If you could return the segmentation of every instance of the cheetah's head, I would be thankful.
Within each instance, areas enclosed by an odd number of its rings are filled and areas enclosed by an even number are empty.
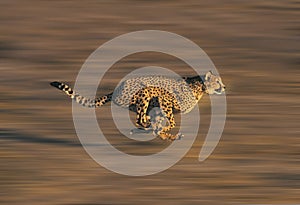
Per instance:
[[[223,94],[221,93],[225,91],[225,86],[222,82],[221,77],[219,76],[214,75],[210,70],[209,72],[207,72],[204,78],[205,93],[206,92],[208,94]]]

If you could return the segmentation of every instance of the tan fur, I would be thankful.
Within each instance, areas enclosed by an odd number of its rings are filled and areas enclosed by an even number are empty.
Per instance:
[[[181,134],[173,135],[167,132],[176,126],[174,117],[174,113],[179,112],[187,113],[191,111],[204,94],[220,94],[225,91],[225,86],[222,82],[221,78],[212,74],[212,72],[208,72],[205,76],[201,76],[189,77],[181,79],[173,79],[161,76],[151,76],[139,77],[127,80],[121,83],[120,87],[117,87],[114,94],[112,93],[93,100],[81,96],[71,89],[68,85],[58,82],[52,82],[51,85],[61,90],[78,103],[84,106],[91,107],[99,107],[110,101],[112,101],[118,105],[129,108],[132,111],[136,112],[136,125],[146,129],[152,126],[154,133],[158,135],[162,139],[167,139],[172,140],[180,138]],[[167,119],[168,123],[162,127],[156,124],[151,123],[151,118],[148,113],[155,107],[160,107],[163,113],[163,117]]]

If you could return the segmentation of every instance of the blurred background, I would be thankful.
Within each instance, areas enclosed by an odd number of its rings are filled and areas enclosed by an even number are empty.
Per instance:
[[[238,1],[234,0],[209,2],[192,0],[180,1],[35,1],[2,1],[0,6],[0,204],[181,204],[300,204],[300,156],[299,121],[300,81],[299,64],[300,0]],[[170,169],[155,175],[143,177],[130,177],[117,174],[105,169],[92,160],[82,147],[76,135],[72,118],[72,105],[70,100],[60,92],[50,87],[49,82],[57,80],[73,85],[81,66],[89,55],[103,43],[121,34],[146,29],[173,32],[188,38],[197,44],[210,56],[227,87],[227,104],[228,108],[226,125],[221,140],[212,155],[203,163],[198,163],[198,155],[209,126],[210,114],[209,97],[204,97],[199,104],[201,115],[201,123],[198,136],[192,148],[182,160]],[[99,95],[112,91],[120,79],[129,72],[142,66],[154,65],[169,68],[183,76],[189,76],[192,69],[176,58],[164,54],[145,52],[124,58],[113,66],[99,86]],[[116,130],[109,114],[111,107],[105,106],[97,111],[99,124],[103,126],[112,143],[121,151],[139,155],[154,153],[169,145],[157,139],[150,142],[135,142],[124,137]]]

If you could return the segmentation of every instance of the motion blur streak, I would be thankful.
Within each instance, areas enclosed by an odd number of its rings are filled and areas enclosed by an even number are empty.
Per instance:
[[[1,204],[157,204],[296,204],[300,203],[299,128],[300,75],[299,70],[299,16],[300,2],[296,0],[212,1],[135,1],[11,1],[0,1],[0,196]],[[199,165],[198,155],[209,126],[210,118],[209,97],[204,97],[199,104],[201,119],[200,131],[193,147],[179,163],[164,172],[148,177],[127,177],[113,173],[95,163],[85,152],[79,142],[74,129],[71,111],[71,101],[49,86],[49,82],[56,80],[74,85],[76,75],[87,56],[103,43],[119,35],[132,31],[149,29],[162,30],[176,33],[192,40],[204,50],[214,62],[226,86],[227,102],[227,120],[221,140],[212,154],[204,163]],[[193,75],[192,69],[178,59],[159,53],[147,52],[126,57],[112,67],[99,87],[98,95],[111,91],[128,72],[140,67],[154,65],[171,69],[182,76]],[[147,142],[136,142],[121,135],[114,126],[109,105],[97,110],[98,121],[109,140],[116,148],[129,154],[144,155],[158,152],[170,144],[157,139]],[[88,89],[84,94],[89,96]]]

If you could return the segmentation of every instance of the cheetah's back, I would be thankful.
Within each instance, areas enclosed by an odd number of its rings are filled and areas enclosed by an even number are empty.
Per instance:
[[[184,80],[180,78],[176,79],[177,78],[171,78],[163,76],[140,76],[142,77],[137,77],[126,80],[121,83],[115,90],[113,96],[113,102],[120,106],[125,107],[129,107],[131,103],[132,97],[140,90],[146,87],[157,87],[162,88],[172,94],[173,94],[178,103],[180,107],[181,112],[185,113],[190,111],[194,106],[197,102],[193,94],[188,85]]]

